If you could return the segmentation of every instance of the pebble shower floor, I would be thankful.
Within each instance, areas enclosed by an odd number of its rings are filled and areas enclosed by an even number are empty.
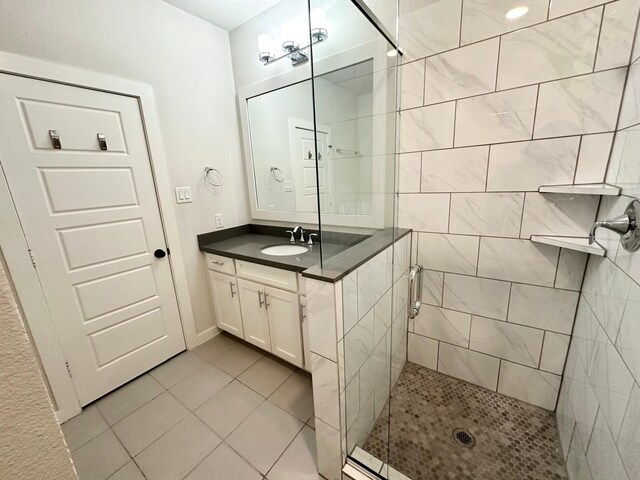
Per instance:
[[[391,409],[385,408],[362,448],[414,480],[464,479],[485,480],[568,480],[565,467],[554,413],[433,371],[411,363],[407,363],[390,397]],[[475,444],[472,449],[456,441],[453,432],[463,428],[475,438]],[[391,439],[387,453],[387,438]]]

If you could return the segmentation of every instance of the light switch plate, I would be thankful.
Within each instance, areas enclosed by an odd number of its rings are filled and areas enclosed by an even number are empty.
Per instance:
[[[190,187],[175,187],[175,191],[176,201],[178,204],[185,203],[191,203],[192,201],[191,191]]]
[[[219,214],[215,214],[214,219],[215,217],[215,222],[216,228],[222,228],[224,227],[223,214],[221,213],[217,213]]]

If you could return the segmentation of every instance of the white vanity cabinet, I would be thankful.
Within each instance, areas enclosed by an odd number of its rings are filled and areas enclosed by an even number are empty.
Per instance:
[[[302,368],[310,369],[309,356],[308,329],[305,329],[305,309],[306,299],[302,277],[293,272],[240,260],[235,260],[217,255],[205,254],[214,306],[218,327],[291,363]]]
[[[241,309],[245,335],[244,337],[246,341],[268,351],[272,351],[271,345],[269,324],[267,314],[267,309],[264,298],[265,297],[264,286],[254,282],[242,279],[238,279]]]
[[[237,277],[209,270],[209,277],[211,292],[213,299],[213,304],[218,325],[222,329],[241,338],[244,338],[243,324],[241,314],[238,283],[236,278]]]

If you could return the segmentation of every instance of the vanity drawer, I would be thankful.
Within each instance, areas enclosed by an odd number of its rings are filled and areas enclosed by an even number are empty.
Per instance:
[[[289,271],[244,261],[237,259],[236,264],[238,276],[250,280],[260,283],[264,285],[268,285],[295,292],[297,291],[297,284],[296,273]]]
[[[206,252],[205,256],[208,269],[216,271],[233,275],[235,274],[234,260],[230,258],[212,254]]]

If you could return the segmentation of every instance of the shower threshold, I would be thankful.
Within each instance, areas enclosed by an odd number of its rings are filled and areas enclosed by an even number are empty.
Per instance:
[[[512,480],[568,480],[554,413],[409,362],[404,368],[386,406],[362,446],[360,457],[373,456],[382,464],[396,470],[412,480],[469,479]]]

